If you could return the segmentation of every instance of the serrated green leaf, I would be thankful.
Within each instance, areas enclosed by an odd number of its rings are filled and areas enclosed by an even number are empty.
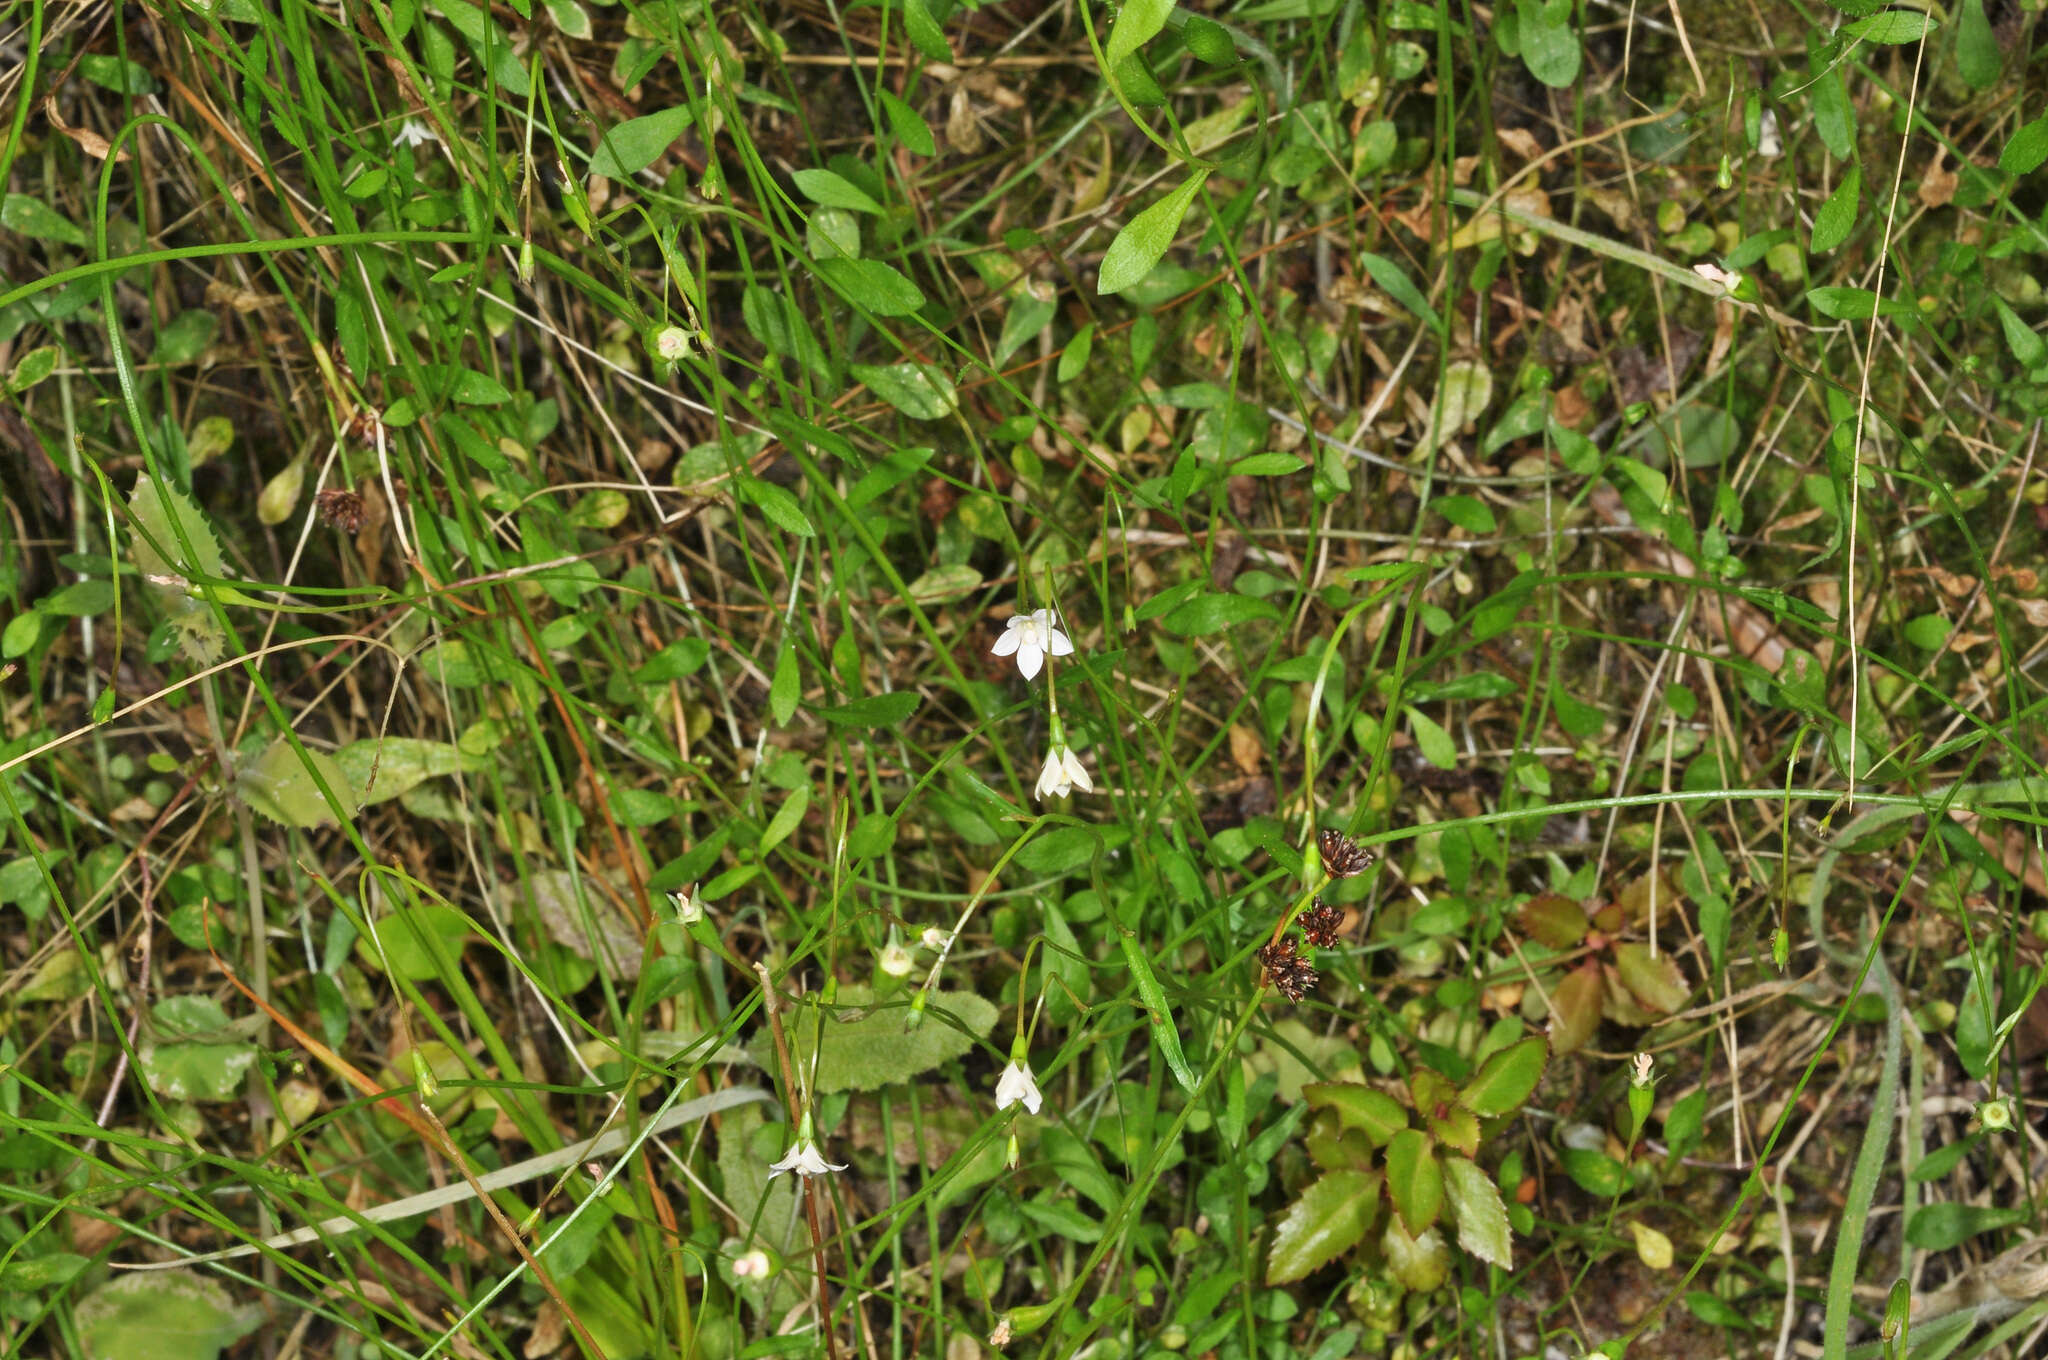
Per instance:
[[[1646,1010],[1662,1015],[1674,1014],[1683,1008],[1692,993],[1669,950],[1652,954],[1646,942],[1624,942],[1615,946],[1614,963],[1622,984]]]
[[[131,540],[131,557],[178,630],[184,649],[192,659],[207,662],[217,659],[226,635],[195,586],[200,579],[220,580],[226,576],[222,555],[206,518],[183,493],[162,487],[146,474],[139,476],[128,507],[136,528]]]
[[[983,580],[982,572],[968,563],[956,563],[926,571],[908,585],[907,596],[923,605],[941,604],[961,598],[979,588]]]
[[[78,1335],[79,1360],[126,1360],[147,1355],[152,1360],[217,1360],[222,1351],[260,1327],[266,1318],[262,1308],[238,1306],[222,1285],[185,1269],[160,1272],[116,1275],[77,1303],[74,1320]]]
[[[192,995],[167,999],[152,1009],[151,1024],[138,1039],[137,1051],[142,1073],[154,1091],[168,1099],[190,1101],[223,1101],[236,1098],[241,1092],[244,1076],[257,1058],[257,1048],[236,1031],[218,1002],[210,997]]]
[[[1266,1271],[1267,1285],[1280,1285],[1300,1280],[1359,1244],[1369,1229],[1378,1210],[1379,1174],[1356,1170],[1329,1171],[1312,1183],[1287,1210],[1273,1232]]]
[[[429,778],[482,768],[484,762],[450,743],[408,737],[384,737],[358,741],[335,751],[334,758],[359,808],[401,796]]]
[[[1441,1211],[1443,1194],[1442,1169],[1429,1136],[1417,1129],[1409,1128],[1395,1133],[1386,1146],[1386,1172],[1389,1197],[1410,1236],[1419,1236],[1434,1225]]]
[[[885,401],[908,417],[919,420],[936,420],[951,415],[958,407],[957,392],[950,378],[936,366],[914,361],[905,361],[887,365],[853,364],[849,371]]]
[[[924,1021],[906,1032],[907,1003],[901,1002],[869,1010],[874,994],[863,985],[842,985],[835,1004],[786,1027],[799,1069],[809,1071],[816,1052],[817,1092],[870,1091],[912,1079],[970,1051],[993,1030],[998,1013],[994,1004],[973,993],[943,990],[930,993]],[[756,1060],[772,1070],[776,1064],[772,1040],[763,1029],[749,1047]]]
[[[624,121],[605,133],[589,162],[589,173],[612,179],[628,179],[653,163],[673,145],[695,121],[693,111],[685,104]]]
[[[236,773],[235,793],[253,810],[268,819],[289,826],[309,828],[331,821],[333,814],[316,781],[314,769],[340,803],[344,816],[353,812],[353,787],[343,769],[332,756],[308,749],[303,760],[282,737]]]
[[[1513,1269],[1512,1243],[1505,1206],[1493,1181],[1474,1162],[1462,1157],[1448,1157],[1443,1162],[1444,1190],[1451,1214],[1456,1223],[1459,1243],[1469,1254],[1504,1270]]]
[[[1483,1118],[1497,1118],[1511,1113],[1525,1101],[1534,1090],[1548,1061],[1548,1045],[1542,1037],[1531,1037],[1519,1041],[1491,1055],[1458,1094],[1458,1103]]]
[[[1208,171],[1199,171],[1154,205],[1132,218],[1118,233],[1105,254],[1098,273],[1098,294],[1108,295],[1119,293],[1143,280],[1163,256],[1177,235],[1182,218],[1206,179]]]
[[[1356,1083],[1309,1083],[1302,1088],[1303,1099],[1313,1108],[1335,1110],[1342,1129],[1362,1131],[1375,1146],[1383,1146],[1398,1132],[1410,1126],[1408,1112],[1398,1101],[1384,1092]]]

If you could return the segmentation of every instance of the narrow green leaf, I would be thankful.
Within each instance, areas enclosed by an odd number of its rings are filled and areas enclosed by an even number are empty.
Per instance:
[[[1361,252],[1353,258],[1364,268],[1383,291],[1441,334],[1445,329],[1444,323],[1431,306],[1424,295],[1401,268],[1391,260],[1369,252]]]
[[[888,317],[912,315],[924,306],[925,298],[916,285],[898,270],[879,260],[839,258],[817,260],[814,266],[821,275],[838,288],[853,302],[875,316]]]
[[[929,364],[907,361],[888,365],[850,364],[850,372],[879,396],[905,415],[917,420],[936,420],[952,414],[958,406],[957,390],[942,369]]]
[[[1838,69],[1830,66],[1820,71],[1814,79],[1810,96],[1812,104],[1815,130],[1830,153],[1840,160],[1852,160],[1855,146],[1855,114],[1850,104]]]
[[[1981,1233],[2026,1222],[2032,1215],[2025,1207],[1993,1207],[1951,1202],[1928,1203],[1916,1211],[1908,1222],[1905,1237],[1911,1245],[1930,1251],[1946,1251]]]
[[[1206,179],[1208,171],[1199,171],[1168,195],[1130,220],[1118,233],[1105,254],[1098,274],[1098,294],[1116,294],[1142,281],[1163,256],[1177,234],[1182,218]]]
[[[1056,377],[1061,384],[1069,382],[1086,370],[1091,353],[1095,328],[1093,323],[1089,323],[1079,330],[1064,349],[1057,366]]]
[[[1993,1034],[1992,997],[1983,986],[1981,972],[1973,965],[1956,1014],[1954,1039],[1959,1063],[1970,1077],[1981,1080],[1988,1071],[1994,1047]]]
[[[29,390],[47,378],[55,371],[62,354],[57,345],[43,345],[29,351],[17,361],[8,382],[8,390],[17,393]]]
[[[1993,302],[1999,314],[2005,340],[2014,357],[2022,367],[2031,369],[2048,362],[2048,344],[2039,333],[2031,329],[2003,299],[1993,293]]]
[[[953,63],[954,55],[938,23],[933,19],[926,0],[904,0],[903,11],[905,31],[911,43],[922,55],[935,62]]]
[[[785,531],[803,537],[813,537],[816,531],[804,513],[796,496],[786,488],[742,472],[732,482],[737,499],[760,509],[768,520]]]
[[[800,665],[794,645],[786,641],[780,651],[771,682],[769,694],[770,715],[777,726],[786,726],[797,707],[801,688]]]
[[[799,785],[784,801],[770,821],[757,848],[757,854],[763,859],[800,825],[810,801],[809,785]]]
[[[1149,1013],[1152,1035],[1159,1044],[1172,1074],[1185,1092],[1193,1095],[1198,1083],[1185,1057],[1166,996],[1156,977],[1150,956],[1132,931],[1120,930],[1120,941],[1126,961],[1136,981],[1141,1001]]]
[[[8,193],[0,202],[0,227],[32,237],[78,247],[84,247],[88,241],[83,231],[40,200],[25,194]]]
[[[1110,33],[1105,49],[1106,64],[1112,68],[1160,32],[1173,8],[1173,0],[1129,0],[1118,15]]]
[[[1847,37],[1877,44],[1896,45],[1918,41],[1938,26],[1928,14],[1891,9],[1857,20],[1842,30]]]
[[[1854,227],[1860,205],[1861,171],[1852,167],[1836,189],[1817,212],[1811,238],[1811,251],[1815,254],[1827,254],[1845,241]]]
[[[2016,130],[2001,152],[1998,167],[2002,172],[2016,176],[2030,174],[2048,160],[2048,112]]]
[[[689,106],[677,106],[621,122],[606,133],[590,160],[589,173],[613,179],[626,179],[644,169],[660,157],[692,124],[694,116]]]
[[[915,109],[893,94],[881,90],[880,100],[894,136],[903,146],[914,154],[928,157],[936,154],[936,144],[929,127]]]
[[[837,173],[824,169],[808,168],[795,171],[793,177],[795,185],[805,196],[818,204],[874,214],[882,213],[882,206],[864,191]]]
[[[1447,770],[1456,769],[1457,753],[1454,741],[1442,726],[1413,707],[1408,707],[1406,712],[1413,735],[1424,758],[1437,768]]]
[[[1990,88],[1997,80],[2003,68],[2003,56],[1995,34],[1986,17],[1983,0],[1963,0],[1957,12],[1958,24],[1956,50],[1958,70],[1972,90],[1981,91]]]

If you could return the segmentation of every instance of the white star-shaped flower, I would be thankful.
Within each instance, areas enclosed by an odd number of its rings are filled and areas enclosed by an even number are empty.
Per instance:
[[[1074,652],[1073,644],[1057,626],[1051,609],[1039,609],[1027,614],[1013,616],[1007,622],[1005,632],[990,649],[997,656],[1015,656],[1019,671],[1026,680],[1034,679],[1042,667],[1045,655],[1066,656]]]
[[[1000,1075],[996,1092],[996,1104],[999,1111],[1021,1102],[1030,1114],[1037,1114],[1041,1108],[1042,1097],[1029,1065],[1013,1058]]]
[[[1085,792],[1093,792],[1092,781],[1074,751],[1063,742],[1056,742],[1049,750],[1035,789],[1035,796],[1042,801],[1052,796],[1064,797],[1070,795],[1075,787]]]
[[[406,118],[393,139],[394,146],[410,146],[415,147],[439,140],[438,136],[427,124],[412,118]]]
[[[833,1164],[826,1162],[814,1138],[801,1133],[783,1159],[770,1165],[770,1179],[784,1172],[793,1171],[803,1177],[814,1177],[846,1169],[845,1164]]]

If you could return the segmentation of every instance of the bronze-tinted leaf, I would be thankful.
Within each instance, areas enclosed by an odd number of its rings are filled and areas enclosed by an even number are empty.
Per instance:
[[[1550,991],[1551,1013],[1550,1043],[1553,1054],[1567,1054],[1576,1051],[1590,1041],[1598,1027],[1602,1015],[1604,983],[1598,964],[1590,962],[1568,974]]]
[[[1615,964],[1622,982],[1644,1008],[1660,1015],[1671,1015],[1683,1009],[1692,994],[1675,960],[1667,950],[1652,956],[1647,944],[1631,942],[1618,945],[1615,950]]]
[[[1522,906],[1517,916],[1517,926],[1521,933],[1551,948],[1566,949],[1575,947],[1583,941],[1589,926],[1588,916],[1579,903],[1559,893],[1544,893],[1533,898]]]

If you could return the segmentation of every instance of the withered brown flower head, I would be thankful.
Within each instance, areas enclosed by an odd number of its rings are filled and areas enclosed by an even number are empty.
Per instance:
[[[323,523],[352,534],[359,531],[363,523],[365,508],[363,498],[351,490],[327,489],[319,492],[315,498],[316,509]]]
[[[1299,922],[1307,939],[1315,947],[1325,949],[1335,947],[1339,941],[1339,932],[1343,919],[1343,912],[1338,908],[1324,904],[1318,899],[1312,906],[1301,914]]]
[[[1318,972],[1298,955],[1293,938],[1289,936],[1260,948],[1257,956],[1265,971],[1266,980],[1290,1001],[1299,1001],[1317,985]]]
[[[1371,852],[1363,849],[1340,831],[1325,828],[1319,835],[1319,848],[1324,869],[1332,878],[1345,878],[1361,874],[1375,862],[1376,856]]]

